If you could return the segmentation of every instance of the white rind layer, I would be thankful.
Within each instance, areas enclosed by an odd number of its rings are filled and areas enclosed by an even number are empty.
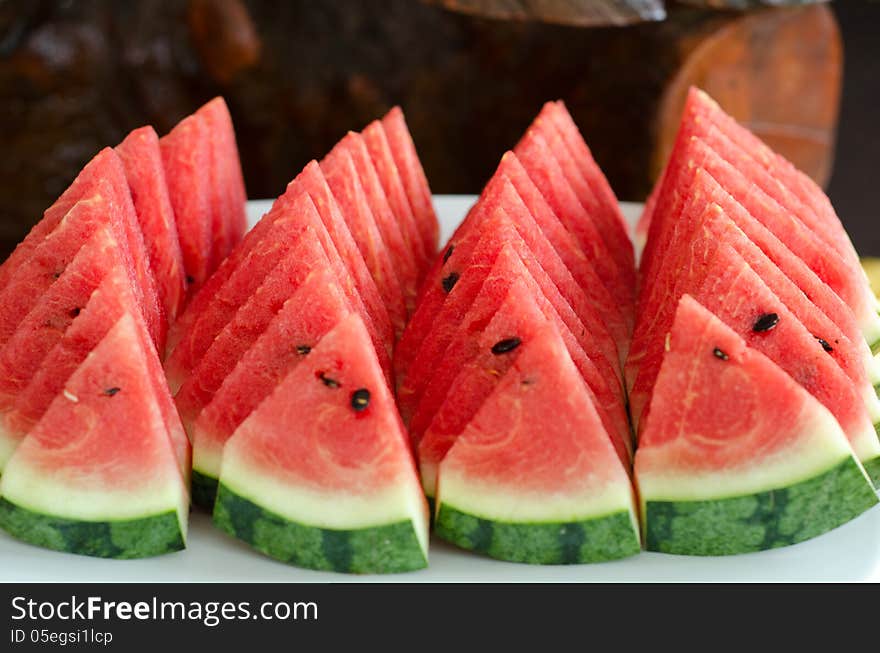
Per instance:
[[[426,559],[428,555],[428,517],[423,495],[414,474],[402,473],[386,487],[368,494],[354,495],[349,493],[322,491],[279,481],[260,470],[252,468],[244,461],[246,457],[236,452],[237,442],[233,437],[225,447],[219,477],[221,483],[235,493],[279,516],[296,523],[325,529],[350,530],[381,526],[410,520]]]
[[[100,487],[88,488],[76,487],[77,482],[65,482],[62,475],[51,476],[42,469],[34,469],[21,457],[13,454],[0,479],[0,496],[19,507],[35,512],[64,519],[97,522],[130,520],[149,517],[173,510],[177,512],[182,534],[186,538],[189,507],[189,494],[183,483],[176,464],[166,468],[174,474],[149,476],[146,470],[136,491],[128,491],[115,488]]]
[[[193,470],[211,478],[218,478],[220,474],[223,456],[223,447],[219,446],[212,439],[204,437],[200,437],[200,430],[194,426],[193,429]]]
[[[636,478],[642,502],[649,501],[687,501],[719,499],[749,495],[787,486],[815,477],[838,465],[844,460],[853,456],[853,450],[837,422],[828,410],[816,402],[808,402],[814,410],[799,421],[802,427],[798,438],[792,445],[758,461],[750,461],[744,466],[720,470],[684,470],[674,464],[675,453],[673,448],[663,446],[644,448],[637,451],[635,463]]]

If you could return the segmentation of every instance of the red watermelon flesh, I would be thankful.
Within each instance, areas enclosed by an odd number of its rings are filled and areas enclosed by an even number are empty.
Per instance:
[[[0,267],[0,293],[7,287],[20,267],[41,264],[30,259],[37,252],[45,263],[51,256],[49,242],[61,242],[53,233],[60,225],[67,229],[74,228],[64,223],[75,222],[78,229],[85,226],[79,223],[89,214],[88,224],[111,223],[122,241],[126,243],[132,277],[151,336],[160,350],[164,346],[168,324],[159,304],[155,285],[150,271],[144,246],[143,235],[138,225],[122,162],[112,148],[104,148],[83,169],[71,185],[52,206],[45,211],[42,219]],[[87,211],[87,204],[70,214],[75,205],[82,200],[92,201],[96,196],[109,207],[102,213]],[[60,272],[66,263],[59,249],[54,272]],[[64,252],[76,244],[71,236],[65,236]],[[31,289],[23,294],[35,295],[39,290]]]
[[[215,479],[219,474],[223,446],[238,427],[295,367],[308,356],[324,335],[344,319],[350,311],[350,304],[340,290],[335,276],[327,270],[315,269],[300,287],[296,289],[266,329],[244,354],[199,414],[193,426],[194,457],[193,466],[200,474]]]
[[[621,211],[616,197],[611,187],[596,161],[563,101],[559,101],[549,104],[548,116],[560,134],[584,177],[601,206],[602,212],[598,217],[604,221],[604,229],[617,236],[612,236],[624,250],[630,250],[629,257],[632,265],[632,245],[629,241],[629,227]],[[621,241],[621,235],[626,239]]]
[[[431,192],[403,113],[399,106],[395,106],[382,118],[381,123],[413,213],[424,250],[429,257],[434,257],[438,246],[439,226],[433,205]]]
[[[419,281],[431,261],[433,253],[427,250],[419,232],[419,228],[396,164],[384,129],[381,122],[373,121],[361,132],[394,216],[400,227],[407,248],[414,254],[420,274]]]
[[[603,350],[602,346],[576,315],[517,232],[503,208],[499,208],[484,223],[481,236],[469,260],[460,267],[462,271],[443,304],[434,315],[432,323],[426,331],[421,346],[405,378],[398,380],[398,401],[405,420],[410,417],[424,388],[437,364],[495,261],[502,248],[508,244],[517,253],[536,282],[538,287],[560,316],[560,320],[568,327],[586,353],[612,385],[620,373],[616,357]]]
[[[451,506],[466,513],[510,525],[514,523],[570,523],[588,515],[605,516],[622,509],[629,514],[631,547],[630,554],[638,552],[638,541],[634,492],[627,472],[629,464],[621,464],[595,409],[596,405],[578,376],[557,333],[546,327],[529,342],[454,443],[440,464],[437,492],[438,520],[442,525],[444,508]],[[602,547],[601,537],[592,540],[587,536],[587,546]],[[530,554],[539,554],[530,546]]]
[[[173,322],[186,300],[186,284],[182,253],[176,227],[175,219],[168,192],[158,138],[152,127],[146,126],[133,131],[114,149],[122,160],[140,226],[143,233],[146,250],[159,298],[169,322]]]
[[[619,369],[621,360],[615,341],[608,332],[597,313],[597,309],[581,289],[531,215],[514,188],[504,174],[493,177],[477,204],[471,211],[448,245],[439,269],[430,273],[427,282],[433,284],[424,288],[417,310],[397,347],[395,359],[396,377],[400,383],[406,380],[426,335],[431,329],[437,315],[447,298],[447,280],[456,278],[474,260],[473,255],[479,241],[487,232],[487,222],[499,208],[504,209],[519,241],[523,241],[532,251],[546,272],[555,283],[558,292],[564,296],[593,337],[613,369]]]
[[[88,301],[93,291],[98,287],[105,275],[117,265],[125,270],[125,259],[118,242],[106,226],[98,229],[76,254],[71,262],[55,282],[40,296],[0,350],[0,410],[8,408],[14,401],[16,396],[34,375],[46,355],[62,337],[64,333]]]
[[[541,292],[518,256],[506,246],[499,255],[479,294],[463,319],[461,326],[434,372],[410,425],[410,437],[428,464],[438,461],[450,441],[470,419],[515,357],[508,354],[517,352],[522,343],[527,342],[549,322],[555,325],[576,367],[590,388],[590,395],[602,398],[597,403],[598,411],[623,460],[629,465],[631,453],[631,439],[625,408],[619,394],[599,372]]]
[[[211,152],[211,186],[212,222],[216,227],[213,243],[214,250],[212,268],[215,268],[241,239],[247,227],[246,210],[247,199],[233,124],[227,105],[222,97],[216,97],[197,110],[195,115],[202,117],[210,134]]]
[[[651,192],[646,200],[641,214],[635,228],[635,245],[637,250],[641,251],[644,249],[648,235],[651,221],[663,180],[662,174],[655,182]]]
[[[16,399],[14,409],[7,417],[6,424],[10,433],[23,437],[42,417],[55,397],[62,391],[68,379],[105,337],[116,322],[126,315],[133,316],[144,347],[149,341],[143,323],[137,313],[137,305],[124,269],[118,266],[108,273],[60,340],[44,359],[40,368]],[[170,394],[157,357],[152,355],[148,357],[146,370],[156,395],[159,407],[187,486],[191,465],[191,448]]]
[[[345,221],[375,283],[392,323],[396,338],[400,336],[406,323],[407,313],[400,283],[390,255],[385,245],[360,182],[351,156],[347,150],[337,145],[322,161],[321,168]]]
[[[514,150],[519,160],[556,214],[578,243],[583,253],[590,261],[605,286],[626,313],[631,313],[635,288],[628,269],[618,264],[602,239],[593,221],[580,204],[546,141],[536,129],[530,128],[518,143]]]
[[[555,103],[547,102],[531,126],[543,137],[586,213],[593,220],[602,239],[617,265],[625,282],[635,289],[636,273],[633,255],[632,243],[625,229],[615,200],[613,205],[609,206],[600,201],[575,159],[556,124],[553,115],[559,108]],[[562,111],[567,114],[563,107]]]
[[[152,345],[144,343],[134,315],[128,314],[119,320],[64,384],[62,392],[54,398],[44,415],[21,443],[7,465],[2,478],[4,499],[31,511],[68,519],[89,520],[100,519],[120,520],[138,518],[155,510],[164,512],[173,506],[177,511],[181,531],[185,533],[189,499],[162,415],[151,371],[162,372]]]
[[[340,141],[338,146],[348,151],[354,164],[360,182],[366,195],[366,199],[381,234],[383,242],[391,257],[401,285],[408,314],[414,312],[420,275],[415,254],[406,244],[400,224],[391,209],[388,199],[382,186],[364,139],[360,134],[350,132]]]
[[[331,270],[329,261],[314,232],[307,228],[281,260],[264,278],[262,283],[217,334],[197,365],[175,396],[175,401],[183,422],[188,432],[192,433],[191,427],[201,409],[209,403],[214,394],[242,356],[265,330],[282,306],[305,281],[313,270]]]
[[[190,115],[179,122],[171,132],[160,139],[160,145],[170,201],[173,208],[189,291],[193,293],[211,274],[214,267],[214,240],[217,228],[212,212],[212,186],[213,182],[211,170],[212,157],[210,135],[206,121],[200,115]]]
[[[233,273],[222,275],[227,278],[218,291],[214,289],[213,278],[196,297],[184,313],[188,328],[167,360],[165,368],[172,390],[177,390],[195,368],[217,335],[261,284],[266,275],[284,256],[305,230],[312,230],[338,273],[340,286],[357,311],[362,314],[371,331],[380,361],[390,370],[386,341],[376,330],[352,279],[321,219],[309,194],[304,193],[294,200],[279,198],[272,210],[259,224],[266,223],[269,229],[261,229],[265,237],[256,242],[246,241],[241,245],[249,250]],[[202,292],[211,294],[202,302]],[[187,318],[194,310],[199,312]]]
[[[880,456],[880,443],[862,399],[854,386],[826,350],[825,346],[805,328],[733,249],[726,244],[719,247],[713,259],[708,263],[705,282],[691,295],[730,327],[752,347],[763,353],[786,372],[831,411],[849,440],[857,457],[866,462]],[[767,313],[777,313],[779,320],[772,330],[755,332],[753,328],[756,320]],[[653,407],[649,407],[641,420],[648,418]]]
[[[695,189],[676,222],[675,242],[687,243],[687,247],[669,251],[652,282],[651,304],[644,313],[651,318],[643,320],[633,338],[632,351],[634,355],[654,347],[655,368],[661,342],[671,323],[678,297],[701,270],[700,256],[704,256],[720,241],[730,244],[808,329],[812,333],[835,345],[833,357],[864,395],[873,416],[876,397],[866,370],[874,367],[870,351],[860,333],[848,308],[793,255],[777,256],[783,267],[778,267],[747,235],[754,234],[755,241],[772,253],[776,250],[785,253],[784,247],[767,232],[704,171],[698,168],[691,188]],[[823,299],[829,295],[838,302],[826,309]],[[636,422],[639,414],[638,401],[634,399],[632,411]],[[845,324],[846,330],[841,329],[830,317],[829,313]],[[727,208],[727,216],[721,206],[709,202],[717,202]]]
[[[682,172],[682,176],[674,181],[680,188],[678,199],[672,206],[667,214],[657,216],[656,223],[670,221],[669,232],[666,237],[670,243],[687,243],[691,232],[685,227],[690,221],[681,219],[681,203],[690,195],[719,204],[737,225],[807,296],[827,317],[834,321],[847,337],[855,343],[862,341],[861,331],[850,308],[770,231],[722,188],[712,175],[699,167],[702,159],[711,155],[710,151],[695,140],[694,147],[701,155],[693,159],[694,167]],[[656,314],[657,301],[652,295],[666,286],[662,281],[658,283],[659,273],[666,266],[667,274],[675,274],[675,267],[669,268],[667,258],[658,257],[653,274],[646,273],[640,293],[640,318]],[[646,341],[644,337],[645,331],[641,325],[636,327],[627,368],[627,378],[632,380],[634,371],[638,368],[638,355]],[[674,251],[675,247],[667,247],[667,251]],[[698,208],[693,215],[700,215]]]
[[[523,203],[531,214],[531,220],[527,219],[520,209],[513,213],[513,217],[522,216],[522,231],[524,239],[535,231],[531,223],[536,223],[543,236],[536,234],[530,237],[530,245],[538,258],[551,267],[556,256],[561,260],[585,295],[587,302],[600,317],[602,324],[590,326],[596,336],[607,332],[612,336],[621,358],[625,357],[631,335],[632,324],[624,316],[569,232],[564,227],[533,183],[513,152],[506,152],[495,173],[477,203],[469,212],[463,223],[458,227],[446,247],[444,257],[439,257],[426,277],[422,292],[422,300],[452,269],[452,254],[461,247],[460,242],[479,232],[479,222],[487,212],[489,192],[497,192],[504,186],[503,177],[513,185],[519,198],[509,198],[511,205],[519,206]],[[543,256],[539,252],[547,247],[541,243],[546,238],[556,253]],[[404,355],[399,358],[404,363]]]
[[[795,215],[838,253],[851,268],[857,269],[859,264],[858,257],[846,232],[826,195],[811,179],[783,157],[771,149],[747,129],[740,125],[704,92],[692,87],[686,103],[686,111],[702,117],[724,135],[718,143],[710,143],[733,165],[742,170],[769,195]],[[720,147],[721,142],[728,147]]]

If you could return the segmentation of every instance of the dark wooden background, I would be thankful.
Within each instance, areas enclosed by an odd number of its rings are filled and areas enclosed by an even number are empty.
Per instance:
[[[452,13],[416,0],[336,0],[332,2],[239,0],[218,3],[232,10],[217,13],[215,0],[111,1],[5,0],[0,8],[0,254],[8,252],[90,157],[103,146],[118,143],[130,129],[149,122],[161,133],[214,94],[227,96],[238,131],[250,197],[275,197],[308,159],[321,157],[347,129],[359,129],[395,103],[403,104],[435,193],[477,193],[504,150],[512,146],[545,99],[565,98],[621,199],[642,199],[650,186],[657,101],[693,35],[718,17],[683,7],[674,8],[667,23],[595,29],[490,21]],[[836,158],[828,191],[861,253],[880,254],[875,193],[880,157],[880,2],[840,0],[834,3],[846,52]],[[819,83],[798,82],[806,97]]]

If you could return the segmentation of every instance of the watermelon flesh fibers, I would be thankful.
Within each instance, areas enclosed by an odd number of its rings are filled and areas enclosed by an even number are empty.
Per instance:
[[[775,364],[744,341],[690,296],[684,295],[679,303],[662,367],[636,455],[635,471],[641,502],[648,550],[691,555],[727,555],[783,546],[811,538],[851,520],[877,503],[877,496],[832,414]],[[713,388],[711,393],[692,389]]]

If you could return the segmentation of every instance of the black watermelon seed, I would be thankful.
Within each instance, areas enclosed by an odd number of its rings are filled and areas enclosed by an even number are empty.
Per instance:
[[[720,348],[716,347],[713,351],[714,356],[720,359],[720,360],[727,361],[729,358],[728,354],[727,354],[722,350]]]
[[[311,349],[312,348],[308,345],[300,345],[296,346],[296,352],[300,355],[306,355],[310,353]]]
[[[451,291],[461,276],[456,272],[451,272],[447,277],[443,278],[442,283],[442,287],[446,293],[452,292]]]
[[[52,274],[52,275],[54,279],[59,279],[62,273],[57,271]]]
[[[194,277],[190,275],[186,275],[186,283],[187,285],[191,285],[195,283],[195,279]]]
[[[452,254],[454,250],[454,245],[449,245],[444,254],[442,262],[445,264],[448,260]]]
[[[829,353],[833,352],[833,349],[829,343],[825,340],[816,336],[814,336],[825,351]]]
[[[755,322],[753,326],[753,332],[763,332],[771,330],[779,323],[779,317],[777,313],[767,313],[760,316]]]
[[[354,391],[351,396],[351,405],[354,410],[358,412],[365,410],[368,406],[370,401],[370,392],[365,388],[361,388]]]
[[[74,307],[68,313],[71,318],[76,318],[80,313],[82,309],[78,307]]]
[[[114,396],[116,394],[121,391],[121,388],[117,387],[110,387],[112,388],[105,389],[103,394],[110,397]]]
[[[493,354],[498,355],[510,352],[516,349],[521,343],[521,339],[517,337],[513,337],[509,338],[506,338],[499,341],[492,346],[491,351]]]
[[[324,384],[326,386],[330,388],[337,388],[341,386],[339,382],[333,378],[327,377],[323,371],[318,372],[317,376]]]

